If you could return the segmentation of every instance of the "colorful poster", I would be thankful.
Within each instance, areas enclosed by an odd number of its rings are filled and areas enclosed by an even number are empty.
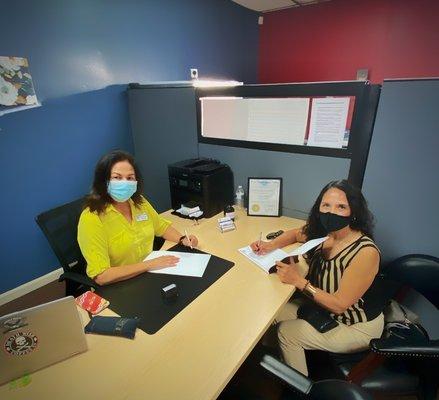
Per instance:
[[[29,66],[26,58],[18,57],[12,57],[0,56],[0,115],[4,114],[8,112],[15,111],[20,109],[38,106],[38,103],[33,84],[32,78],[29,72]]]

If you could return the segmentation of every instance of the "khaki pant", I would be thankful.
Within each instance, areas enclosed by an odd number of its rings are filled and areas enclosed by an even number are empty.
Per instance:
[[[380,337],[382,333],[384,325],[383,313],[373,320],[361,323],[357,323],[349,326],[341,323],[335,328],[325,333],[320,333],[306,321],[297,318],[297,310],[301,302],[296,300],[286,304],[275,318],[275,323],[278,323],[278,337],[281,349],[285,362],[292,367],[307,376],[308,374],[304,350],[320,350],[338,353],[348,353],[361,351],[367,349],[371,339]]]

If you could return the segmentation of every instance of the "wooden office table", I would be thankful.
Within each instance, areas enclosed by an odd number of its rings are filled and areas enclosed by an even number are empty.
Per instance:
[[[261,231],[264,236],[269,232],[281,229],[285,230],[302,226],[304,221],[288,218],[248,217],[242,212],[237,213],[237,230],[221,234],[217,227],[217,217],[200,221],[198,226],[192,221],[176,217],[167,212],[163,215],[172,220],[175,227],[182,232],[184,228],[199,238],[199,249],[236,262],[236,265],[154,335],[149,335],[138,329],[134,340],[96,335],[87,335],[89,351],[31,374],[31,383],[24,387],[12,389],[8,383],[0,388],[0,399],[105,399],[145,399],[152,400],[167,399],[214,399],[219,395],[269,326],[280,308],[286,303],[294,290],[293,286],[281,283],[275,274],[268,275],[240,254],[237,249],[257,240]],[[299,263],[302,273],[307,270],[306,264],[302,259]],[[85,325],[88,321],[88,315],[80,309]],[[106,309],[101,315],[114,315],[113,311]],[[164,246],[169,247],[173,244],[167,242]]]

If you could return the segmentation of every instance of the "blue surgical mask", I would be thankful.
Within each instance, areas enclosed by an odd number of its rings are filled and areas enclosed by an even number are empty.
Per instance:
[[[128,200],[135,193],[137,189],[137,181],[117,180],[110,180],[108,184],[107,190],[112,199],[118,202],[124,202]]]

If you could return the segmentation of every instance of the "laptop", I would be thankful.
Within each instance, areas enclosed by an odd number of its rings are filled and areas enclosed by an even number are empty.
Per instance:
[[[73,296],[64,298],[0,317],[0,385],[70,357],[76,354],[84,352],[88,349],[82,323]]]

